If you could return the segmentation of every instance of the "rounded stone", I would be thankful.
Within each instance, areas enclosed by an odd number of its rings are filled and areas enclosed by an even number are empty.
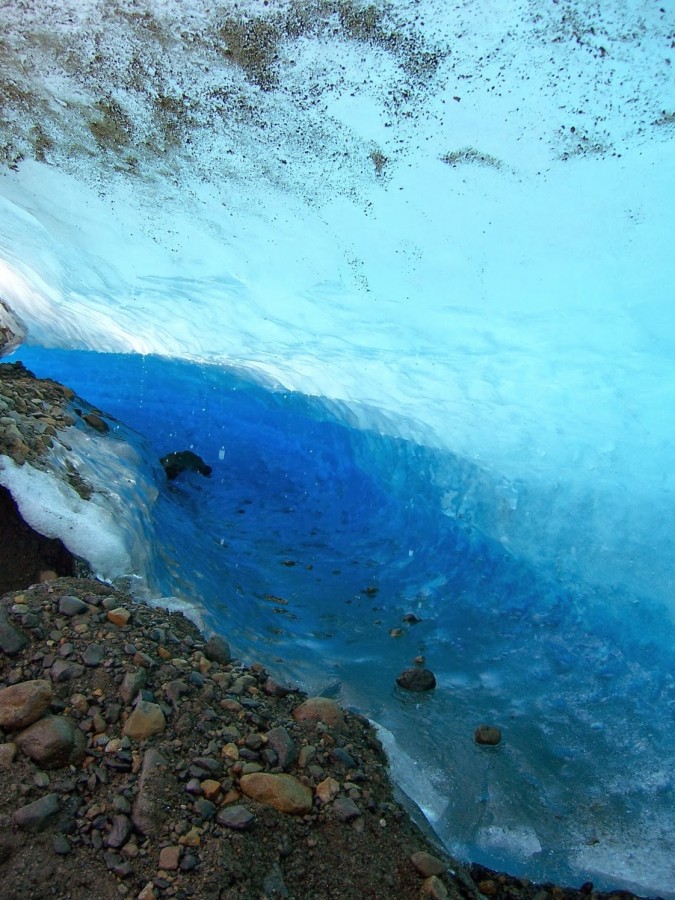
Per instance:
[[[293,718],[297,721],[321,721],[330,726],[335,727],[340,727],[344,725],[344,719],[343,712],[339,705],[334,701],[328,698],[322,697],[309,698],[297,707],[293,712]]]
[[[242,791],[246,796],[264,803],[282,812],[293,814],[305,814],[311,811],[313,800],[311,789],[306,785],[293,776],[285,774],[272,774],[261,772],[243,775],[240,780],[240,786]]]
[[[136,740],[142,740],[153,735],[162,733],[166,727],[166,720],[160,705],[144,700],[140,700],[124,725],[122,734]]]
[[[501,731],[498,727],[481,723],[476,729],[474,733],[474,739],[476,743],[482,745],[495,746],[499,744],[502,736]]]

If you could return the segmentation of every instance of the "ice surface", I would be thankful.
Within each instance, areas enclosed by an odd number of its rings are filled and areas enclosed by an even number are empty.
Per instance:
[[[27,328],[31,345],[63,348],[71,359],[34,357],[92,401],[120,416],[150,442],[134,445],[146,487],[156,478],[156,457],[192,445],[215,467],[210,482],[192,476],[152,500],[143,486],[139,509],[159,535],[150,553],[141,521],[129,522],[130,545],[109,549],[110,572],[131,567],[162,595],[203,603],[205,627],[226,626],[237,642],[317,689],[339,682],[341,694],[386,727],[409,758],[420,730],[426,735],[422,774],[447,770],[448,813],[435,824],[446,842],[473,856],[519,866],[528,847],[527,871],[573,878],[588,872],[615,873],[662,895],[671,888],[661,859],[673,854],[671,830],[650,842],[628,824],[653,807],[659,824],[672,800],[672,751],[666,738],[673,718],[675,358],[672,47],[673,9],[643,0],[552,3],[426,0],[367,5],[356,2],[240,4],[150,0],[142,7],[96,0],[45,0],[1,8],[0,297]],[[418,707],[391,693],[392,676],[422,645],[439,679],[439,692]],[[477,716],[510,722],[504,751],[488,756],[465,742],[467,722]],[[426,621],[396,642],[385,631],[412,609]],[[639,847],[643,859],[615,866],[609,847]],[[362,593],[377,575],[378,598]],[[190,534],[191,565],[181,558]]]

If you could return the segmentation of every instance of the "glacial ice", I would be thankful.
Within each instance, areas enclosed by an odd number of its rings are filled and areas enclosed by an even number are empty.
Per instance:
[[[551,4],[395,0],[368,6],[352,0],[232,4],[147,0],[144,8],[99,0],[43,1],[2,7],[0,186],[0,297],[28,334],[18,356],[39,374],[59,378],[131,428],[114,436],[118,459],[104,439],[73,451],[108,490],[109,513],[100,506],[98,525],[66,517],[63,530],[104,577],[126,576],[142,594],[194,605],[206,628],[225,629],[237,650],[316,691],[328,689],[381,724],[417,784],[403,787],[428,812],[439,837],[459,854],[542,878],[614,884],[673,897],[673,794],[675,482],[673,478],[675,374],[672,10],[642,0]],[[73,500],[41,485],[38,506],[29,468],[19,474],[3,459],[0,477],[26,499],[26,514],[50,529]],[[163,481],[158,456],[191,446],[215,468],[210,481],[188,475],[170,489]],[[435,695],[411,700],[392,689],[393,678],[420,651],[438,677]],[[480,719],[502,724],[505,744],[495,752],[475,747],[469,737]],[[415,626],[400,623],[411,610],[423,620]]]

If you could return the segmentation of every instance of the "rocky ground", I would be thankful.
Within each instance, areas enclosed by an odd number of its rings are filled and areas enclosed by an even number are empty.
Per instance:
[[[12,587],[0,600],[0,897],[6,900],[53,897],[68,900],[200,898],[327,900],[434,898],[556,900],[633,897],[625,892],[597,893],[589,883],[576,890],[536,884],[474,866],[465,869],[425,838],[394,799],[385,756],[369,723],[324,698],[311,698],[275,681],[258,665],[232,660],[224,638],[205,639],[183,615],[142,605],[104,583],[87,578],[60,577],[40,544],[18,540],[25,523],[3,515],[0,532],[3,585]],[[75,424],[104,432],[106,422],[58,384],[36,380],[20,366],[1,366],[0,376],[0,453],[20,464],[40,465],[51,443]],[[74,486],[85,497],[88,488],[73,473]]]

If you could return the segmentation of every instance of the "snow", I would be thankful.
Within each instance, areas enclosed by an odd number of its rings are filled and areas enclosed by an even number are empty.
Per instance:
[[[375,521],[392,558],[411,574],[395,600],[434,616],[439,685],[448,692],[499,698],[494,715],[518,707],[512,684],[532,683],[522,714],[554,719],[592,756],[609,739],[608,708],[618,711],[638,683],[647,695],[636,720],[668,722],[672,687],[666,680],[675,613],[675,481],[673,477],[675,368],[672,38],[674,11],[643,0],[548,4],[395,0],[366,15],[358,4],[257,4],[221,5],[147,0],[144,20],[127,4],[69,0],[0,10],[7,45],[0,68],[6,102],[0,193],[0,297],[26,328],[32,348],[63,348],[79,365],[36,351],[36,363],[56,366],[87,399],[118,415],[151,440],[157,456],[183,439],[223,467],[233,464],[233,434],[257,452],[268,443],[263,468],[283,495],[274,450],[309,496],[319,482],[335,503],[334,522],[360,522],[337,549],[389,564],[387,554],[358,543]],[[226,545],[235,519],[219,520],[202,483],[188,483],[205,508],[190,509],[212,541],[198,552],[201,576],[189,578],[170,555],[180,550],[161,483],[157,505],[144,488],[135,496],[165,543],[162,563],[142,549],[148,536],[138,522],[129,524],[133,547],[111,546],[96,559],[101,573],[135,572],[160,594],[203,603],[208,628],[227,620],[251,646],[262,645],[231,598],[207,609],[218,571],[212,548]],[[564,747],[549,734],[542,756],[509,758],[494,822],[471,818],[442,833],[467,851],[527,857],[530,867],[551,850],[543,814],[510,809],[506,785],[517,791],[515,771],[541,782]],[[500,646],[484,654],[466,623],[491,615],[499,640],[532,641],[530,670]],[[624,871],[569,834],[555,872]],[[247,397],[261,421],[222,430],[216,394]],[[269,579],[253,527],[238,545],[240,568],[257,583]],[[540,678],[572,679],[574,646],[593,674],[560,690],[560,707],[542,695]],[[346,648],[330,640],[343,685],[379,722],[384,686],[367,696],[343,680]],[[387,657],[361,620],[348,626],[364,645],[357,668]],[[466,573],[433,555],[448,536],[467,553]],[[604,714],[585,715],[583,697],[597,697],[604,677],[616,688]],[[411,719],[405,710],[384,722],[404,755]],[[425,778],[446,758],[430,716]],[[354,510],[328,484],[346,477],[371,514]],[[237,55],[242,22],[262,44],[258,56]],[[71,503],[40,481],[44,514]],[[153,377],[174,393],[167,409],[153,395]],[[268,485],[241,465],[253,499]],[[659,729],[645,764],[656,770],[663,734]],[[319,678],[313,662],[293,659],[308,683]],[[485,557],[499,590],[483,595]],[[285,402],[306,414],[302,424],[279,413]],[[469,666],[452,634],[473,647],[477,658]],[[649,645],[665,668],[647,676]],[[139,445],[137,466],[152,468],[149,449]],[[290,628],[317,660],[322,648]],[[299,428],[308,446],[283,436],[290,426]],[[467,590],[454,613],[446,594]],[[441,807],[460,809],[446,785]],[[351,466],[377,482],[372,495]],[[347,460],[336,464],[330,441],[337,441]],[[626,862],[625,880],[646,878]],[[307,521],[324,513],[311,503]],[[527,747],[526,728],[514,744]],[[606,816],[625,814],[610,803]]]

